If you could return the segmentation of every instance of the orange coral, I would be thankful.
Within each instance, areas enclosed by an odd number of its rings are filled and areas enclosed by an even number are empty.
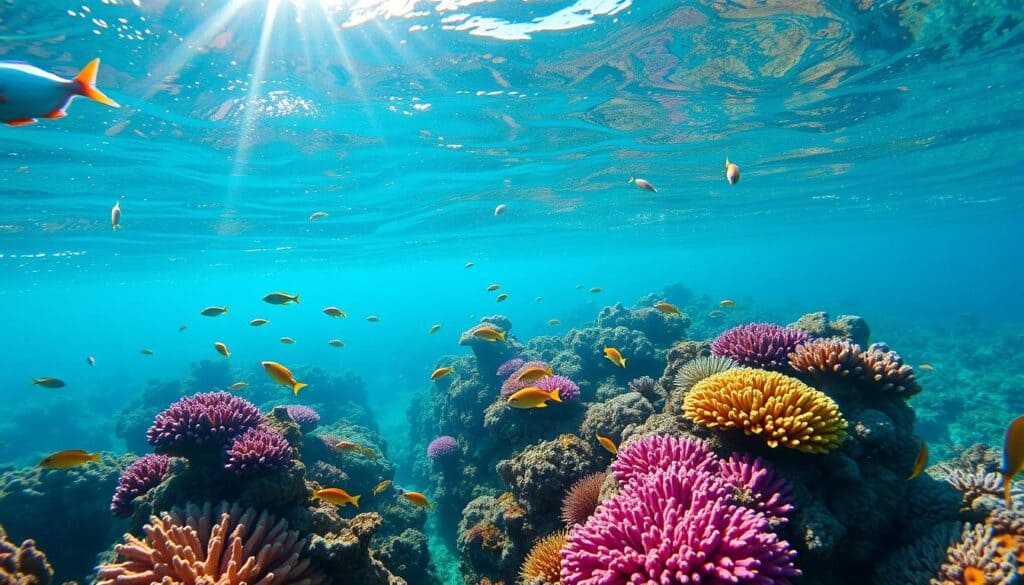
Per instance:
[[[799,345],[788,357],[790,364],[796,371],[809,374],[818,378],[855,376],[860,374],[864,367],[860,357],[861,347],[846,340],[831,338],[819,338]]]
[[[981,569],[974,567],[967,567],[964,571],[964,585],[984,585],[985,581],[985,577],[984,573]]]
[[[306,544],[297,531],[288,531],[287,523],[267,513],[224,503],[216,508],[207,502],[202,508],[190,503],[183,511],[177,509],[150,518],[150,523],[144,527],[145,541],[126,533],[124,544],[117,545],[115,549],[121,562],[100,566],[97,585],[160,583],[164,582],[209,583],[219,585],[238,585],[242,583],[305,583],[311,585],[326,583],[326,577],[312,567],[310,559],[301,556]]]
[[[520,579],[524,581],[540,578],[544,579],[548,584],[554,585],[560,583],[560,570],[561,564],[560,551],[564,546],[568,535],[568,531],[560,531],[547,536],[536,542],[520,568]]]
[[[684,415],[707,428],[741,429],[748,435],[762,436],[771,448],[781,445],[809,453],[826,453],[840,446],[846,438],[846,424],[836,403],[823,393],[795,379],[776,372],[743,368],[718,373],[697,383],[684,398]]]

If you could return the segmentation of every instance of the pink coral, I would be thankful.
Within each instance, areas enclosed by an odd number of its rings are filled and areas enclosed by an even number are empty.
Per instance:
[[[627,483],[635,478],[667,467],[674,462],[678,462],[687,468],[702,471],[718,471],[718,458],[704,442],[687,438],[682,438],[669,435],[653,435],[636,440],[620,448],[616,459],[611,465],[613,477],[621,483]]]
[[[733,453],[727,460],[722,461],[719,469],[722,478],[734,491],[733,498],[739,503],[764,514],[772,520],[782,523],[788,522],[787,516],[793,509],[793,496],[789,483],[763,460],[750,455]]]
[[[157,415],[152,426],[147,431],[147,441],[160,452],[176,455],[187,455],[197,448],[209,445],[217,447],[225,445],[247,429],[257,426],[261,420],[259,409],[250,402],[226,392],[200,393],[182,398]]]
[[[171,464],[171,458],[158,454],[148,454],[135,461],[126,468],[119,478],[111,504],[111,511],[118,516],[129,516],[132,511],[131,503],[136,498],[144,494],[161,483],[168,474]]]
[[[235,439],[227,452],[227,460],[225,464],[225,468],[240,475],[247,474],[253,474],[276,471],[289,465],[293,454],[293,450],[284,437],[278,433],[264,428],[251,428]]]
[[[714,355],[730,357],[740,365],[769,370],[783,370],[789,367],[788,355],[800,344],[811,339],[807,333],[798,329],[767,323],[755,323],[735,327],[724,332],[713,342],[711,350]]]

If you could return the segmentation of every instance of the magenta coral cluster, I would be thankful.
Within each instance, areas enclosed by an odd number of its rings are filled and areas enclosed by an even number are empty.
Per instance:
[[[435,461],[442,460],[448,460],[457,458],[460,453],[460,448],[457,441],[453,436],[443,435],[436,438],[428,444],[427,453],[428,458]]]
[[[616,459],[610,466],[614,478],[621,483],[629,483],[635,478],[666,468],[673,463],[678,463],[689,469],[712,472],[718,469],[719,459],[703,441],[666,435],[652,435],[632,442],[620,449]]]
[[[157,415],[147,434],[148,442],[160,452],[176,455],[186,455],[195,448],[207,445],[224,446],[241,433],[258,425],[262,419],[259,409],[252,403],[226,392],[200,393],[182,398]]]
[[[286,405],[285,407],[289,415],[299,426],[302,432],[309,432],[313,430],[318,426],[320,419],[320,415],[312,408],[302,405]]]
[[[793,497],[790,486],[777,472],[760,458],[756,458],[748,454],[734,454],[720,463],[719,472],[724,481],[733,489],[733,499],[744,505],[764,514],[772,520],[782,523],[788,522],[788,515],[793,509]]]
[[[293,450],[285,438],[278,433],[268,429],[258,427],[247,430],[236,438],[232,443],[226,454],[226,462],[224,467],[228,470],[240,475],[245,475],[276,471],[289,465],[293,454]]]
[[[580,395],[580,390],[577,384],[567,377],[559,375],[552,375],[539,380],[534,383],[534,386],[545,391],[550,392],[556,389],[559,391],[559,396],[562,401],[569,401],[577,399]]]
[[[171,466],[171,458],[165,455],[157,454],[147,454],[129,465],[120,476],[113,496],[110,508],[115,515],[125,517],[131,515],[132,509],[132,501],[158,485],[166,478]]]
[[[545,369],[549,367],[549,363],[542,361],[533,361],[511,360],[498,369],[499,373],[508,365],[514,362],[521,362],[518,367],[508,374],[506,379],[502,384],[500,392],[501,396],[506,398],[518,391],[536,384],[532,382],[524,381],[518,379],[521,374],[528,369],[533,367],[537,367]]]
[[[522,358],[513,358],[502,363],[496,371],[496,375],[499,377],[506,377],[513,373],[526,363]]]
[[[769,323],[755,323],[735,327],[724,332],[712,343],[711,351],[714,355],[729,357],[741,365],[768,370],[785,370],[788,366],[788,356],[795,350],[796,346],[809,340],[809,335],[801,330]]]

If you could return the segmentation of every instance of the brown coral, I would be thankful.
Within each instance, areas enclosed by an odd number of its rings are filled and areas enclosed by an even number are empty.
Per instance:
[[[465,539],[467,543],[473,543],[479,540],[481,548],[493,551],[501,551],[507,544],[501,532],[494,523],[489,520],[484,520],[470,528],[465,535]]]
[[[547,536],[536,542],[520,568],[520,581],[527,581],[542,579],[550,585],[557,585],[560,581],[560,567],[561,563],[560,552],[564,545],[568,536],[568,531],[560,531]]]
[[[584,523],[596,509],[600,503],[600,496],[606,473],[601,472],[588,475],[575,482],[568,490],[563,500],[561,512],[562,521],[569,527]]]
[[[314,568],[309,560],[302,555],[307,542],[295,531],[289,531],[286,521],[276,519],[268,513],[224,503],[217,507],[207,503],[200,507],[190,503],[184,510],[176,509],[150,518],[150,523],[144,527],[145,539],[141,540],[130,534],[125,534],[125,542],[114,547],[121,562],[100,566],[97,585],[136,585],[165,582],[206,583],[212,585],[264,584],[302,584],[314,585],[326,582],[326,577]]]
[[[912,367],[905,364],[899,354],[891,350],[883,344],[875,343],[859,355],[864,367],[859,377],[863,381],[876,386],[882,390],[893,393],[904,398],[908,398],[920,392],[921,388],[918,384]]]
[[[7,540],[6,532],[0,526],[0,583],[7,585],[47,585],[51,582],[53,571],[44,554],[36,548],[33,540],[26,540],[21,545],[17,546]]]
[[[789,354],[789,364],[798,372],[805,373],[817,378],[840,377],[849,377],[859,375],[863,369],[864,365],[860,358],[861,347],[846,340],[832,338],[820,338],[798,345],[793,353]]]
[[[846,424],[835,402],[826,395],[793,378],[778,373],[755,369],[735,369],[713,375],[694,385],[684,399],[683,409],[686,417],[708,428],[741,429],[748,435],[761,436],[770,447],[784,446],[807,453],[826,453],[840,446],[846,438]]]

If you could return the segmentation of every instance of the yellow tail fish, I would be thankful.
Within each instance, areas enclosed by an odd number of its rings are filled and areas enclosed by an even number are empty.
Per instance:
[[[260,363],[272,379],[280,384],[291,387],[296,397],[302,388],[306,388],[307,384],[296,381],[291,371],[286,367],[279,363],[271,361],[265,361]]]

